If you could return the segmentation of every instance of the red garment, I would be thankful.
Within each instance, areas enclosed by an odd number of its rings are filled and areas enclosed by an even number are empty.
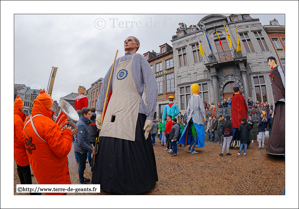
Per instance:
[[[41,140],[34,131],[30,122],[25,126],[24,132],[25,144],[27,151],[27,153],[31,167],[38,184],[71,184],[68,166],[68,155],[71,149],[72,143],[72,137],[73,133],[68,129],[61,130],[59,126],[53,121],[51,119],[53,112],[44,106],[37,100],[34,101],[31,117],[39,113],[45,116],[38,116],[32,119],[35,127],[39,136],[46,141]],[[44,193],[47,194],[63,194],[61,193]],[[30,117],[27,117],[25,124],[29,119]]]
[[[82,95],[77,96],[75,100],[75,108],[76,112],[78,110],[82,110],[82,108],[87,107],[88,107],[88,98],[85,96],[81,94]]]
[[[24,136],[23,137],[23,133],[24,121],[23,123],[22,117],[24,114],[19,110],[15,108],[14,117],[14,158],[17,165],[21,166],[25,166],[29,165],[29,162],[28,157],[26,152]]]
[[[169,134],[173,125],[172,122],[172,120],[171,120],[167,122],[166,125],[164,133],[168,133]]]
[[[235,128],[239,128],[242,120],[242,117],[244,117],[247,119],[248,108],[246,102],[244,98],[241,94],[234,94],[232,98],[231,107],[231,121],[234,129]]]
[[[174,103],[169,103],[169,107],[171,108],[173,104]]]

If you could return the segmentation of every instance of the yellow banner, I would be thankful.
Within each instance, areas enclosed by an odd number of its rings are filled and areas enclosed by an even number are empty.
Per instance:
[[[232,42],[229,34],[224,24],[223,25],[227,34],[227,38],[229,42],[229,47],[232,47]]]
[[[237,52],[241,51],[240,39],[237,31],[237,27],[236,30],[236,31],[238,39],[238,45],[236,49],[236,53]]]

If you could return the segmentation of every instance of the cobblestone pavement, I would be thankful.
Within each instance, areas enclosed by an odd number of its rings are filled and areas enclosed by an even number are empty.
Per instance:
[[[285,160],[283,156],[276,156],[268,155],[265,149],[258,149],[258,145],[256,141],[249,146],[246,157],[243,154],[243,149],[241,155],[237,157],[238,149],[230,148],[231,156],[219,156],[222,146],[206,141],[205,148],[196,148],[195,150],[199,152],[198,154],[192,154],[187,152],[188,147],[178,147],[178,156],[172,157],[165,151],[163,146],[160,146],[160,140],[156,138],[156,144],[154,147],[159,181],[153,189],[143,194],[146,195],[282,195],[285,183]],[[69,160],[69,167],[71,180],[72,184],[79,184],[78,167],[74,157],[73,147],[68,156]],[[92,174],[87,162],[85,173],[85,177],[91,179]],[[14,178],[15,186],[19,183],[19,179],[17,173],[16,165],[15,164]],[[104,195],[111,194],[102,190],[100,195]],[[37,184],[36,179],[32,177],[33,183]]]

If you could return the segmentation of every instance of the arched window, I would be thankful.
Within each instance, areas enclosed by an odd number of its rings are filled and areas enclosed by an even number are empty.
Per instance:
[[[223,88],[223,99],[224,99],[228,100],[229,96],[231,99],[234,93],[233,88],[233,83],[235,82],[228,82],[228,84],[227,82]],[[241,91],[241,88],[240,89]]]

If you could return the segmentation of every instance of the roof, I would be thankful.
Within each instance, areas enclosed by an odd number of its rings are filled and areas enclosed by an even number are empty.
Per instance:
[[[80,95],[77,93],[72,92],[72,93],[69,94],[65,96],[60,98],[60,99],[69,100],[75,100],[76,97]]]
[[[26,94],[35,94],[39,95],[40,91],[40,89],[28,89],[26,92]]]

